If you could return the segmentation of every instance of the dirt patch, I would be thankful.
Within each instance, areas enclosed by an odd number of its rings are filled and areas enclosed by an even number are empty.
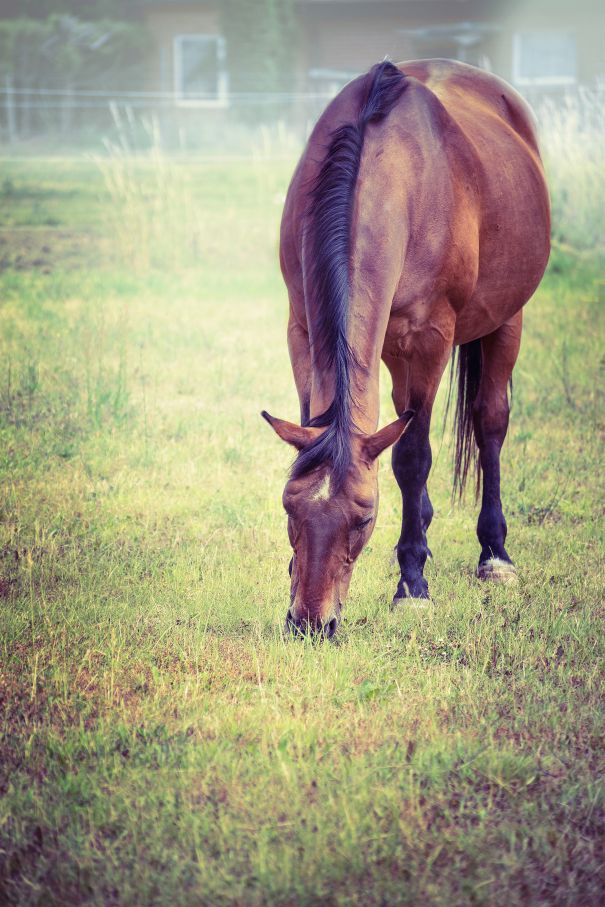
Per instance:
[[[90,231],[79,231],[51,228],[0,228],[0,268],[22,271],[39,271],[49,273],[58,268],[67,269],[80,269],[107,265],[111,261],[110,246],[108,239]]]

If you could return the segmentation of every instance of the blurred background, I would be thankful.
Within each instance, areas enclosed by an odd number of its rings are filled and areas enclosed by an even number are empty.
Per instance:
[[[102,135],[115,136],[123,121],[152,117],[163,143],[170,148],[238,153],[250,148],[244,136],[262,125],[277,127],[301,141],[327,100],[346,82],[386,56],[395,61],[428,57],[446,57],[465,61],[500,74],[537,105],[590,90],[602,93],[605,63],[602,51],[605,21],[602,4],[593,0],[350,0],[70,0],[2,0],[0,42],[1,142],[95,146]]]
[[[222,158],[294,158],[329,99],[349,80],[386,56],[396,61],[426,57],[447,57],[465,61],[502,75],[531,101],[539,120],[555,208],[555,238],[588,247],[603,242],[601,206],[605,193],[604,123],[605,61],[602,50],[605,27],[604,6],[593,0],[256,0],[2,0],[0,7],[0,149],[8,156],[94,153],[110,158],[137,155],[162,155]]]

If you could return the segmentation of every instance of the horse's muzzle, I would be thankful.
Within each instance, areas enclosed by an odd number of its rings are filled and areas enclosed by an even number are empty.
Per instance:
[[[315,638],[320,638],[331,639],[335,634],[339,624],[340,620],[337,614],[334,614],[326,621],[310,619],[306,617],[302,618],[295,618],[289,608],[286,616],[285,631],[292,636],[297,637],[311,636]]]

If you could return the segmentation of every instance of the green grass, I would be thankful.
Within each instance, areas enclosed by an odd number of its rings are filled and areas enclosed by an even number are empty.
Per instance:
[[[277,268],[277,227],[290,164],[181,164],[174,196],[162,195],[160,212],[173,224],[184,185],[196,220],[196,245],[180,253],[182,234],[158,231],[131,267],[116,211],[120,205],[91,161],[4,161],[0,327],[0,902],[9,904],[416,905],[598,905],[605,891],[603,496],[603,288],[598,259],[556,250],[542,286],[528,307],[502,475],[511,551],[521,578],[516,588],[480,585],[473,575],[478,555],[473,501],[452,508],[449,428],[441,444],[443,388],[433,429],[431,606],[427,611],[388,610],[396,582],[388,561],[399,529],[400,503],[387,456],[381,466],[381,507],[376,530],[356,569],[337,644],[285,641],[280,634],[288,598],[288,544],[280,497],[290,454],[258,416],[261,409],[296,419],[297,407],[285,344],[286,296]],[[141,181],[139,222],[156,209],[155,176],[133,171],[128,178]],[[382,422],[393,416],[384,379]]]

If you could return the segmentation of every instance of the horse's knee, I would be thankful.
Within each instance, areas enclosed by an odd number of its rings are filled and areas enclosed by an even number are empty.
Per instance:
[[[403,489],[409,485],[419,485],[424,486],[429,473],[432,461],[432,455],[428,437],[428,433],[417,433],[408,438],[409,430],[393,448],[392,461],[393,472],[399,485]]]

